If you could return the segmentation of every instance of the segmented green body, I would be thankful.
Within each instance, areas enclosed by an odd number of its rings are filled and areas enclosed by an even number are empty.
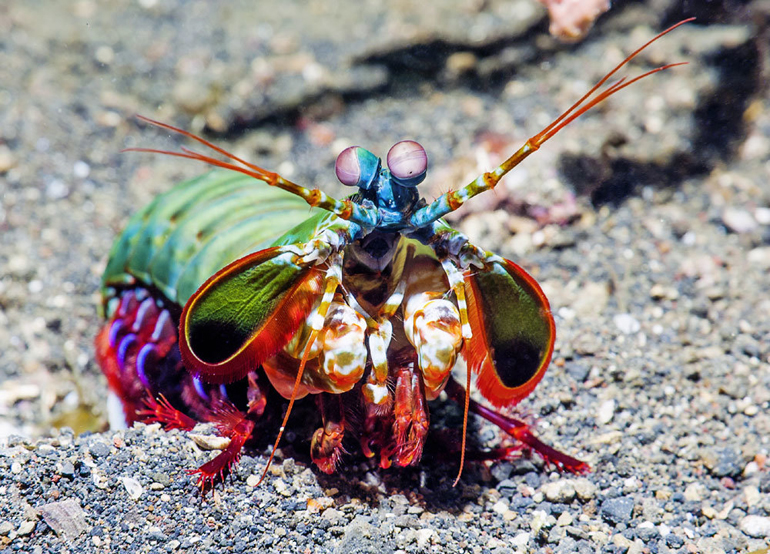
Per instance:
[[[170,301],[182,306],[204,281],[231,262],[247,254],[265,248],[299,223],[306,223],[311,213],[305,201],[281,190],[267,186],[251,177],[227,171],[213,171],[181,183],[158,197],[131,218],[123,232],[113,245],[102,281],[102,291],[106,306],[116,295],[116,291],[139,284],[156,289]],[[325,211],[317,216],[329,217]]]

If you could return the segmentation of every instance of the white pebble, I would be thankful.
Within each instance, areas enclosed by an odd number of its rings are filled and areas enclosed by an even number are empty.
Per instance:
[[[58,179],[55,179],[46,185],[46,195],[51,199],[56,200],[64,198],[69,195],[69,187],[62,181]]]
[[[762,496],[757,487],[752,486],[748,486],[744,489],[743,493],[746,503],[750,507],[757,505],[761,502]]]
[[[770,208],[766,207],[759,207],[755,209],[754,218],[759,224],[764,225],[770,225]]]
[[[732,231],[739,234],[748,233],[753,231],[757,228],[757,223],[749,212],[746,210],[738,208],[729,207],[724,210],[722,217],[722,220],[725,226]]]
[[[36,294],[40,293],[43,289],[43,285],[42,281],[36,279],[31,281],[28,284],[28,291],[32,294]]]
[[[754,538],[762,538],[770,536],[770,517],[759,516],[755,515],[749,515],[741,519],[739,526],[740,530],[746,534]]]
[[[628,335],[633,334],[639,331],[641,327],[639,321],[629,314],[616,314],[613,319],[613,321],[620,331],[624,334]]]
[[[85,161],[79,160],[74,163],[73,169],[73,173],[75,177],[83,179],[87,177],[90,173],[90,167]]]
[[[568,479],[559,479],[561,480],[547,483],[542,486],[542,491],[548,501],[560,503],[569,503],[575,498],[576,492],[573,482]]]
[[[760,266],[761,269],[766,269],[770,268],[770,247],[756,247],[748,252],[747,256],[747,260],[751,263]]]
[[[530,533],[526,532],[521,532],[511,539],[511,543],[514,547],[521,548],[525,547],[529,543],[530,539]]]
[[[492,507],[492,511],[501,515],[508,511],[508,505],[505,501],[501,500],[498,500]]]
[[[611,422],[614,416],[616,406],[616,402],[613,398],[602,403],[599,408],[597,414],[597,422],[600,424],[605,425]]]
[[[540,531],[546,524],[548,515],[545,511],[541,510],[535,510],[532,514],[530,521],[530,527],[533,535],[537,535]]]

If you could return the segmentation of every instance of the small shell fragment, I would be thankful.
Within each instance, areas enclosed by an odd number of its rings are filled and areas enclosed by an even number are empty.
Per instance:
[[[194,441],[197,446],[203,450],[224,450],[230,443],[230,438],[213,435],[189,434],[188,436]]]
[[[70,538],[75,538],[90,528],[86,521],[86,515],[78,502],[72,499],[42,505],[39,509],[41,515],[46,524],[60,536],[64,535]]]
[[[143,488],[140,482],[134,478],[128,477],[122,477],[120,478],[130,498],[134,500],[138,500],[142,496],[143,492]]]

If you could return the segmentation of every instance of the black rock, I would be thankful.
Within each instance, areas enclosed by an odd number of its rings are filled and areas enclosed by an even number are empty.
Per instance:
[[[603,518],[610,523],[628,523],[631,519],[632,512],[634,507],[634,502],[632,498],[628,497],[619,497],[606,500],[601,504],[600,512]]]

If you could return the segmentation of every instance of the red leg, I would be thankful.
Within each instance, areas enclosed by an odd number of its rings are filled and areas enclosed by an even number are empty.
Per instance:
[[[480,416],[494,424],[540,455],[546,462],[554,464],[560,470],[567,471],[573,473],[583,473],[590,470],[588,464],[561,452],[542,442],[530,431],[530,427],[527,423],[499,413],[478,403],[471,398],[469,407],[470,411]],[[459,383],[450,378],[445,390],[450,397],[460,404],[464,404],[466,391]],[[495,450],[489,453],[498,458],[503,458],[520,448],[512,447]]]
[[[320,470],[331,475],[337,468],[341,457],[345,452],[342,443],[345,431],[345,423],[341,396],[323,393],[316,396],[317,404],[322,416],[323,426],[315,431],[311,443],[311,457]]]
[[[198,475],[198,484],[202,494],[213,487],[216,481],[220,481],[233,471],[240,459],[244,445],[252,437],[256,422],[263,414],[266,404],[266,397],[259,383],[256,372],[252,371],[247,376],[248,389],[247,393],[248,405],[247,412],[243,412],[235,407],[221,392],[214,393],[220,389],[213,389],[211,400],[214,407],[208,409],[202,418],[214,425],[219,435],[230,439],[230,443],[214,458],[197,469],[186,471],[190,475]]]
[[[228,433],[222,435],[230,438],[230,444],[214,458],[197,469],[186,471],[190,475],[198,474],[198,485],[204,495],[206,491],[212,488],[216,480],[223,480],[226,475],[230,473],[239,461],[242,454],[242,448],[250,437],[254,428],[254,422],[248,419],[246,414],[238,411],[233,408],[234,412],[218,421],[213,421],[218,428],[222,427],[231,426]]]
[[[189,431],[193,429],[197,422],[192,418],[174,408],[164,396],[160,394],[157,399],[152,397],[146,397],[145,402],[146,408],[136,412],[137,420],[147,423],[161,423],[165,429],[169,430],[174,429]]]

